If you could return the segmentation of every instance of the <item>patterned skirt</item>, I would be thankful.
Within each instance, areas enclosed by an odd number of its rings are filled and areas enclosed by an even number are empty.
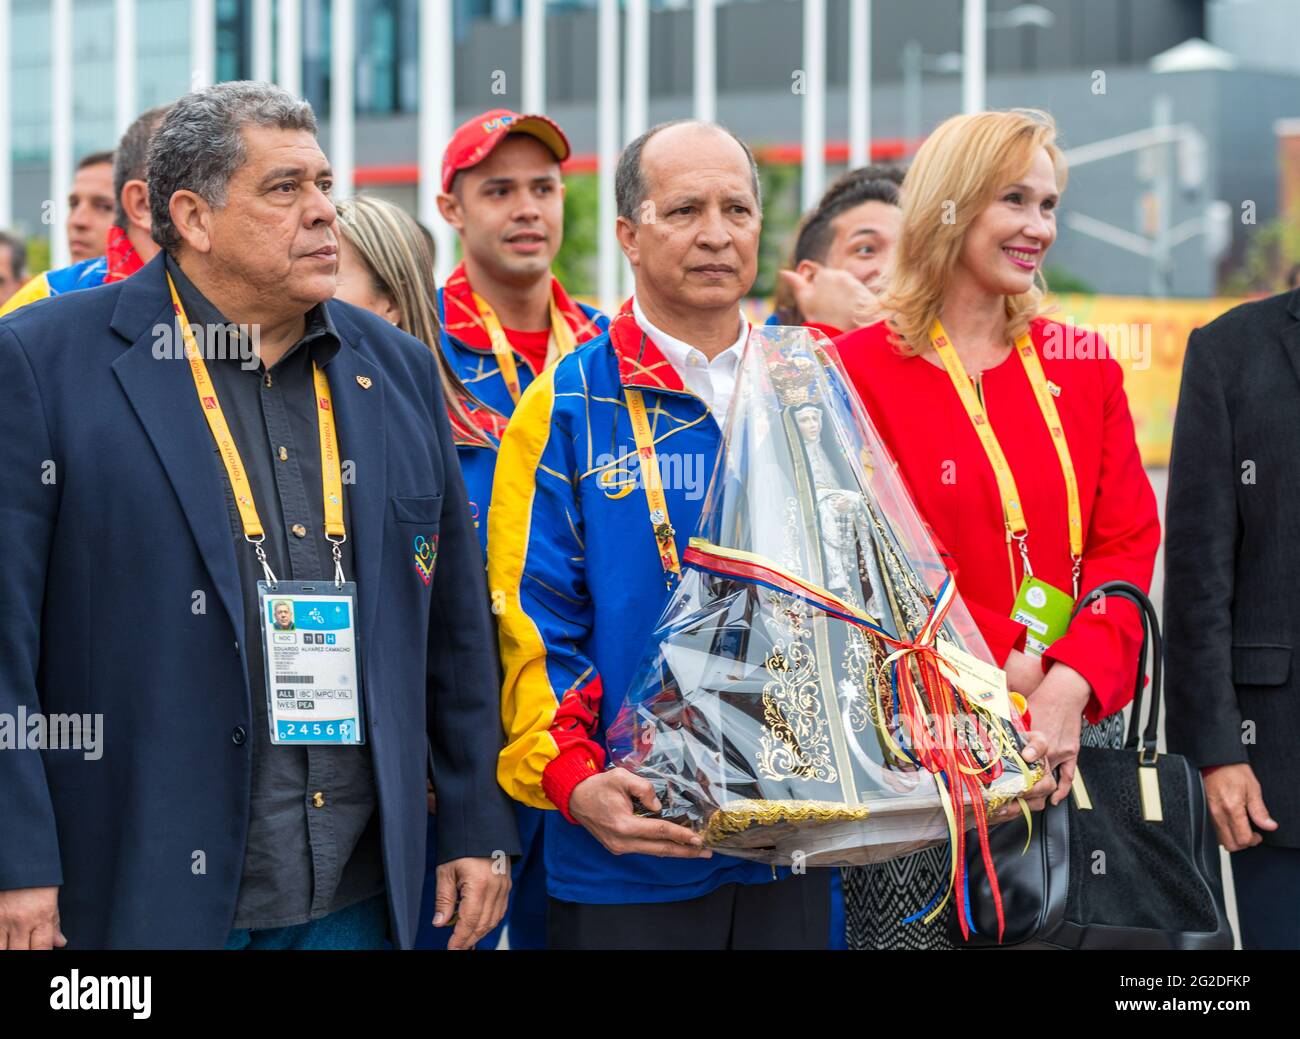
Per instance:
[[[850,950],[924,950],[953,949],[947,918],[954,908],[951,899],[943,912],[928,925],[919,920],[912,923],[901,922],[928,903],[938,889],[947,882],[950,854],[948,841],[902,858],[872,865],[842,869],[846,927],[846,943]],[[1084,723],[1081,734],[1082,746],[1122,748],[1124,733],[1124,714],[1119,711],[1094,725]]]

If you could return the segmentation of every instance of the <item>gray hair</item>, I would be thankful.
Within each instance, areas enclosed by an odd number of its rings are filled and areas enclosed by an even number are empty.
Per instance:
[[[150,142],[159,125],[171,106],[163,105],[149,109],[131,123],[121,138],[114,154],[113,187],[115,202],[115,224],[125,231],[128,222],[121,198],[124,185],[131,180],[147,180],[148,158]]]
[[[147,174],[153,239],[165,251],[174,255],[183,241],[170,216],[170,201],[175,191],[190,190],[216,209],[225,204],[229,181],[247,159],[241,130],[249,125],[317,133],[317,124],[311,105],[275,85],[249,81],[224,82],[186,95],[176,101],[154,134],[149,148]]]
[[[729,136],[740,145],[748,161],[753,193],[760,212],[762,203],[760,182],[756,160],[752,150],[744,140],[722,124],[691,119],[678,119],[657,124],[643,133],[625,147],[619,158],[615,176],[615,191],[618,215],[634,223],[638,222],[640,208],[646,197],[648,190],[641,159],[645,144],[656,134],[671,127],[690,124],[713,129]]]

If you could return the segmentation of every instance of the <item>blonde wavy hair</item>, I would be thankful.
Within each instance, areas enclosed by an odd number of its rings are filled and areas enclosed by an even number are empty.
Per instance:
[[[432,237],[417,221],[397,205],[375,197],[361,195],[336,203],[338,230],[356,250],[367,267],[376,290],[392,298],[400,315],[398,327],[425,343],[436,356],[446,406],[468,435],[474,436],[484,446],[495,447],[490,438],[481,433],[468,414],[470,408],[492,411],[467,388],[450,364],[441,347],[440,326],[435,275],[435,257]]]
[[[927,138],[915,156],[902,185],[902,224],[882,302],[899,347],[911,354],[928,348],[930,328],[940,313],[948,284],[969,226],[993,200],[998,190],[1025,173],[1039,148],[1046,148],[1056,172],[1058,190],[1064,190],[1068,170],[1056,142],[1057,130],[1051,115],[1032,108],[954,116],[943,123]],[[1007,333],[1012,342],[1042,311],[1047,288],[1040,269],[1035,276],[1035,286],[1023,294],[1006,297]]]

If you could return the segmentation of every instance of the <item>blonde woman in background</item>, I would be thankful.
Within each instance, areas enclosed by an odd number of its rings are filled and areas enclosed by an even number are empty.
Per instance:
[[[438,313],[433,240],[417,221],[396,205],[374,197],[358,196],[337,204],[339,259],[337,299],[368,309],[424,342],[435,355],[472,514],[482,549],[486,550],[487,515],[500,436],[507,419],[480,401],[464,384],[446,358]],[[514,866],[510,907],[501,924],[478,944],[481,949],[495,949],[505,926],[510,925],[510,948],[545,948],[545,878],[543,868],[540,810],[516,805],[523,853]],[[428,866],[416,949],[446,948],[450,927],[432,928],[433,912],[447,908],[434,905],[437,860],[435,800],[431,791],[428,824]]]

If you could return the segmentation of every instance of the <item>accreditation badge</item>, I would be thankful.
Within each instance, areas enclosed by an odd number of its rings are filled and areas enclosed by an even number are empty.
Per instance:
[[[1027,575],[1022,582],[1013,606],[1012,619],[1026,626],[1026,653],[1041,656],[1054,641],[1065,633],[1069,625],[1074,604],[1073,598],[1065,592],[1045,582]]]
[[[278,581],[273,585],[261,580],[258,585],[269,718],[272,744],[316,745],[355,745],[364,743],[355,631],[356,583]]]

